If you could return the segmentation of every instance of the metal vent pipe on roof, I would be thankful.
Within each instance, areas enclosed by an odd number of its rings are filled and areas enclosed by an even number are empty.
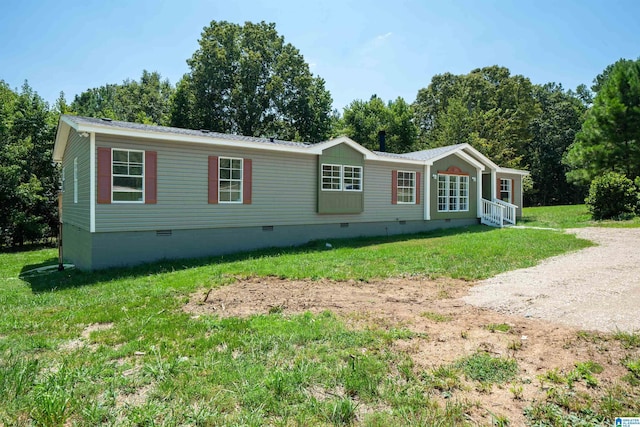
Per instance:
[[[385,130],[381,130],[378,132],[379,146],[379,151],[381,152],[385,152],[386,150],[386,144],[385,140],[386,138],[386,134]]]

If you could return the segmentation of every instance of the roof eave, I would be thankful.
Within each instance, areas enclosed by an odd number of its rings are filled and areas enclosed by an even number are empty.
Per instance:
[[[59,121],[54,144],[54,148],[52,154],[53,161],[57,163],[61,163],[63,158],[65,149],[67,144],[70,131],[72,128],[76,130],[78,129],[78,124],[74,122],[64,115],[61,115]]]

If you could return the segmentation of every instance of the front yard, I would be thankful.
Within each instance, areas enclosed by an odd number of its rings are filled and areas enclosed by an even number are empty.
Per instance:
[[[348,240],[319,241],[300,248],[276,249],[208,259],[157,263],[135,268],[86,273],[70,270],[20,278],[20,274],[39,265],[56,263],[54,249],[0,254],[0,395],[0,425],[374,425],[520,425],[610,425],[613,416],[640,415],[640,335],[636,333],[604,334],[579,331],[529,319],[510,317],[464,305],[459,299],[475,280],[534,264],[547,257],[589,246],[589,242],[553,230],[493,229],[479,226],[419,235]],[[231,301],[255,300],[259,292],[280,286],[282,297],[243,314],[231,312]],[[340,306],[351,295],[360,295],[363,300],[345,309]],[[305,289],[294,302],[295,289]]]

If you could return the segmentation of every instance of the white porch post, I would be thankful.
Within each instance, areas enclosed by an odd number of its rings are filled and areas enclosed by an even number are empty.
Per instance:
[[[431,165],[426,163],[424,171],[424,178],[425,182],[424,189],[424,194],[423,198],[424,202],[424,220],[430,220],[430,204],[431,182]]]
[[[476,177],[477,201],[477,217],[481,219],[483,211],[482,208],[482,171],[481,169],[477,169]]]
[[[497,190],[496,186],[497,178],[496,170],[492,168],[491,173],[491,199],[489,200],[493,201],[493,199],[498,198],[497,194]]]
[[[89,179],[90,183],[89,190],[90,226],[90,232],[93,233],[95,232],[95,220],[96,200],[95,196],[96,188],[96,146],[95,132],[90,132],[90,145],[89,168]]]

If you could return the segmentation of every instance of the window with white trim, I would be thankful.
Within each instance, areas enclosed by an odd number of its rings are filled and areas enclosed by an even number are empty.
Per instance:
[[[505,202],[510,203],[512,202],[512,180],[510,179],[501,178],[500,181],[500,199]]]
[[[219,157],[219,175],[218,196],[219,203],[242,203],[243,185],[243,159],[239,158]]]
[[[352,166],[344,165],[343,168],[343,175],[344,191],[362,191],[362,166]]]
[[[322,164],[322,190],[329,191],[342,191],[342,166],[333,164]]]
[[[438,174],[438,212],[452,212],[469,211],[469,177],[465,175]]]
[[[416,200],[416,172],[404,171],[397,171],[397,204],[414,204]]]
[[[144,151],[119,149],[112,149],[112,202],[119,202],[144,203]]]
[[[74,204],[78,204],[78,158],[76,157],[74,158],[73,169],[73,200]]]

